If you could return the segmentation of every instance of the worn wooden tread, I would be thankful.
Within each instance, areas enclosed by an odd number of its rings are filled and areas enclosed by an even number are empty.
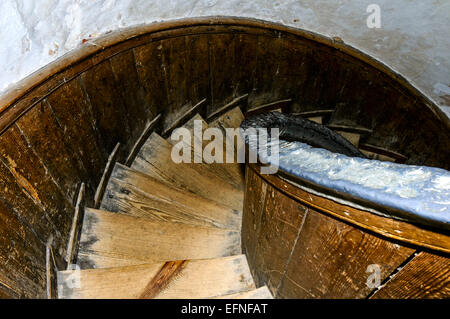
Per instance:
[[[221,229],[214,227],[204,227],[175,223],[155,221],[145,218],[131,216],[123,214],[91,209],[86,209],[80,243],[78,259],[78,263],[82,269],[112,267],[158,261],[214,258],[235,255],[241,253],[240,232],[235,230]]]
[[[83,270],[79,271],[79,286],[71,284],[75,271],[62,271],[58,273],[59,299],[92,299],[96,298],[123,299],[133,299],[142,297],[146,292],[151,291],[153,298],[181,298],[185,299],[202,298],[212,298],[225,295],[238,297],[248,295],[262,296],[266,293],[260,289],[256,290],[246,259],[245,255],[237,255],[228,257],[199,260],[189,260],[183,261],[183,267],[173,276],[161,276],[167,263],[161,262],[121,267]],[[154,283],[156,278],[164,278],[164,282]]]
[[[242,112],[240,107],[235,107],[222,115],[208,124],[211,127],[215,127],[220,128],[226,138],[227,143],[233,143],[234,147],[232,150],[233,152],[233,157],[236,162],[238,160],[237,156],[238,150],[242,152],[245,148],[244,143],[240,135],[241,134],[236,134],[236,138],[226,135],[226,128],[239,128],[241,123],[244,119],[244,116]],[[244,179],[242,170],[241,169],[242,177]],[[230,149],[226,152],[230,154]]]
[[[100,209],[113,212],[118,212],[138,217],[144,217],[159,221],[169,221],[201,226],[210,226],[229,229],[240,230],[242,218],[242,212],[230,208],[182,189],[171,186],[147,175],[129,168],[120,164],[116,164],[106,189],[105,195],[101,204]]]
[[[227,128],[239,128],[241,123],[244,119],[244,116],[239,106],[236,106],[225,113],[216,119],[209,122],[208,124],[210,127]]]
[[[186,163],[177,164],[172,161],[171,154],[172,145],[156,133],[153,133],[144,145],[133,163],[131,168],[151,176],[157,179],[171,184],[176,187],[184,189],[239,211],[241,211],[243,206],[243,191],[236,188],[226,181],[220,178],[210,170],[206,164]],[[222,190],[217,193],[217,189]]]
[[[248,98],[249,94],[248,93],[237,97],[230,102],[226,104],[210,114],[209,114],[207,118],[208,122],[211,122],[212,120],[221,116],[225,113],[232,109],[236,109],[236,106],[241,106],[246,107],[244,106],[248,104]]]
[[[273,299],[273,297],[269,290],[267,286],[262,286],[262,287],[252,290],[247,291],[245,292],[226,295],[218,296],[220,297],[215,297],[215,299]]]
[[[188,121],[182,126],[191,132],[192,139],[190,143],[192,154],[192,158],[197,160],[195,161],[199,163],[201,162],[206,163],[202,157],[203,151],[207,145],[214,145],[214,150],[222,149],[223,157],[220,159],[222,163],[208,163],[207,167],[220,178],[224,178],[235,187],[241,190],[243,189],[244,179],[241,167],[241,165],[234,161],[230,163],[226,163],[226,156],[227,150],[225,146],[225,139],[215,140],[212,141],[198,138],[194,133],[194,125],[195,121],[200,121],[202,124],[202,135],[206,129],[210,128],[207,122],[197,113]],[[173,145],[179,143],[179,141],[173,141],[170,136],[167,140]],[[193,147],[195,142],[202,146],[201,149],[197,150]],[[235,150],[229,150],[230,155],[234,155]]]

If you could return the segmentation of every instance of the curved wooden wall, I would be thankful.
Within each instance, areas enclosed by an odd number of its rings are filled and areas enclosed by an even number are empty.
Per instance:
[[[369,212],[344,205],[303,190],[278,176],[270,175],[259,175],[259,166],[251,165],[246,167],[246,190],[243,217],[242,241],[256,284],[267,284],[273,295],[279,298],[450,298],[450,233],[429,229],[389,218],[379,216]],[[379,269],[379,278],[380,289],[376,287],[375,269]]]
[[[290,112],[336,109],[333,122],[340,125],[359,125],[373,130],[366,143],[403,154],[410,163],[449,167],[449,121],[435,105],[387,67],[339,41],[310,33],[260,21],[229,18],[203,18],[157,24],[113,32],[99,39],[88,41],[79,49],[40,70],[14,87],[0,98],[0,296],[19,297],[45,297],[45,245],[51,241],[56,260],[64,256],[78,189],[82,182],[86,183],[86,194],[90,205],[109,154],[118,141],[123,145],[121,159],[125,156],[147,123],[159,113],[163,114],[163,129],[193,105],[205,98],[207,102],[201,112],[205,117],[235,98],[248,93],[249,107],[287,98],[293,99]]]

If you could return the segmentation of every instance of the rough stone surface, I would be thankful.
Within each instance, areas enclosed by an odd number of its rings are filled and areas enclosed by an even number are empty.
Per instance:
[[[324,35],[340,37],[347,43],[371,55],[385,63],[403,75],[437,103],[450,116],[450,41],[448,35],[448,22],[450,18],[450,1],[446,0],[425,1],[421,0],[229,0],[50,0],[1,0],[0,5],[0,37],[2,41],[0,48],[0,93],[16,82],[69,51],[81,45],[83,40],[97,37],[108,31],[139,24],[190,17],[222,15],[256,18],[280,23],[316,32]],[[381,9],[381,29],[369,29],[366,24],[366,20],[369,15],[366,11],[368,4],[377,3]]]

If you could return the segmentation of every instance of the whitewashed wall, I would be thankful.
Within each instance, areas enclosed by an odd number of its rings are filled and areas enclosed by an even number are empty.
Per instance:
[[[346,42],[372,55],[401,73],[441,106],[450,117],[450,39],[449,32],[450,10],[450,0],[266,0],[0,0],[0,93],[16,82],[69,51],[81,45],[83,39],[94,38],[108,31],[138,24],[189,17],[224,15],[257,18],[276,22],[313,31],[329,36],[338,36]],[[367,6],[373,3],[381,7],[381,29],[369,29],[366,24]]]

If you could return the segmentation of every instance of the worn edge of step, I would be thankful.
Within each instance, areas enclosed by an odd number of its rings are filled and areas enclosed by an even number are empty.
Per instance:
[[[207,116],[206,119],[208,122],[216,118],[218,118],[232,109],[236,107],[238,107],[239,104],[246,99],[248,99],[249,94],[247,93],[235,98],[230,102],[221,107]]]
[[[165,137],[169,136],[170,133],[176,128],[182,124],[198,110],[207,100],[206,97],[189,109],[183,114],[172,122],[168,127],[164,129],[161,135]]]
[[[115,163],[116,162],[119,155],[120,145],[118,142],[114,149],[110,155],[101,179],[96,191],[94,198],[94,208],[98,208],[99,207],[104,194],[105,189]]]
[[[275,110],[281,109],[285,113],[286,109],[293,101],[292,99],[288,98],[289,99],[284,99],[275,101],[265,104],[257,106],[249,106],[249,109],[245,112],[245,117],[247,117],[266,112],[277,111]]]
[[[155,221],[144,218],[136,217],[118,213],[113,213],[95,209],[87,208],[85,214],[82,233],[80,241],[78,264],[81,268],[101,268],[136,264],[164,260],[199,259],[210,259],[238,254],[242,253],[240,231],[228,229]],[[134,230],[128,232],[128,228]]]
[[[202,161],[198,163],[204,165],[214,174],[219,178],[230,184],[238,190],[243,190],[244,177],[240,169],[240,164],[235,162],[231,163],[223,162],[225,163],[206,163],[203,159],[204,147],[212,142],[210,141],[201,140],[201,146],[200,155],[195,149],[195,137],[193,136],[190,143],[191,147],[191,158],[197,158],[201,156]],[[198,112],[185,123],[183,127],[188,129],[193,135],[194,131],[194,121],[198,120],[202,121],[202,136],[206,129],[210,128],[209,124],[205,120]],[[216,147],[224,149],[223,143],[227,141],[224,139],[221,144],[218,140],[211,141],[215,143]],[[170,136],[166,139],[172,146],[180,142],[177,141],[173,141]],[[223,156],[227,156],[228,148],[223,152]],[[233,156],[235,155],[233,149]]]
[[[153,132],[142,148],[132,165],[131,168],[142,172],[164,182],[184,189],[197,194],[203,197],[220,203],[228,207],[241,211],[243,206],[243,191],[238,189],[228,182],[215,174],[204,164],[187,164],[182,163],[173,165],[184,165],[183,174],[174,176],[166,171],[166,166],[160,163],[164,156],[169,156],[171,144],[157,133]],[[191,178],[188,174],[198,175],[209,180],[217,180],[221,185],[225,187],[225,194],[231,194],[231,197],[226,196],[221,200],[216,197],[206,194],[203,187],[199,187],[198,183]],[[155,147],[160,147],[162,148],[155,153]],[[207,172],[207,176],[202,174]],[[203,172],[201,175],[199,169]]]
[[[213,298],[226,295],[239,295],[256,289],[245,255],[238,255],[208,259],[165,261],[141,264],[132,266],[79,270],[79,287],[71,288],[64,284],[70,280],[77,271],[64,271],[58,272],[58,286],[61,293],[59,298],[90,298],[94,296],[101,298],[139,298],[143,299],[158,298]],[[101,294],[102,289],[106,294]],[[142,279],[143,275],[147,277]]]
[[[239,230],[241,229],[242,212],[198,195],[183,189],[181,189],[160,181],[143,173],[117,163],[113,171],[104,196],[100,209],[113,212],[118,212],[135,216],[159,220],[163,220],[164,216],[176,218],[171,222],[177,222],[177,218],[187,217],[178,221],[179,222],[189,224]],[[122,206],[121,203],[125,204],[130,193],[134,193],[142,199],[141,203],[143,207],[147,204],[150,209],[142,209],[133,205],[131,201],[129,205],[134,207],[133,211]],[[169,209],[162,210],[164,207],[173,208],[174,212]],[[181,212],[182,215],[174,213],[175,211]],[[151,208],[152,203],[158,207]],[[160,210],[161,214],[157,214]]]
[[[86,184],[82,183],[78,195],[71,227],[68,244],[67,243],[66,255],[67,269],[70,269],[71,265],[75,263],[77,253],[80,236],[81,236],[82,224],[84,216],[84,210],[86,205],[85,190],[85,185]]]
[[[126,167],[127,166],[131,166],[135,158],[139,152],[142,146],[159,123],[162,117],[162,113],[159,113],[151,122],[147,124],[143,131],[134,145],[127,158],[125,162]]]

